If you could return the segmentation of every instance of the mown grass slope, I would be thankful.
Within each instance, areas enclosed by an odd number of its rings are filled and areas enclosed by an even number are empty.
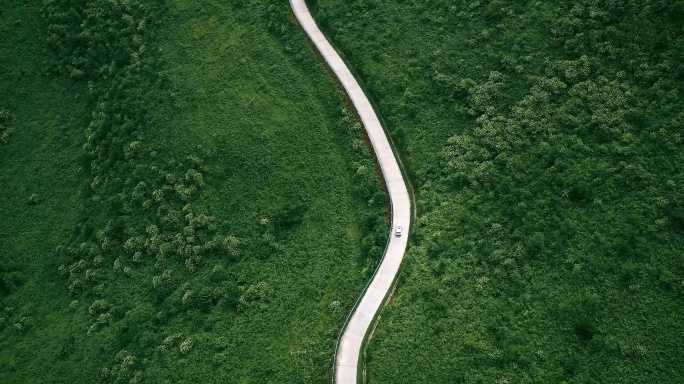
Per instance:
[[[385,313],[369,346],[368,382],[488,383],[493,382],[653,382],[674,383],[682,381],[682,290],[684,286],[684,197],[682,193],[682,116],[684,11],[681,2],[582,1],[565,4],[519,1],[439,2],[315,1],[318,19],[364,80],[407,159],[418,188],[420,215],[413,246],[409,251],[395,299]]]
[[[158,5],[137,1],[73,1],[47,0],[2,8],[3,31],[13,30],[13,39],[1,42],[3,68],[1,110],[10,112],[2,127],[13,132],[2,148],[2,215],[2,321],[0,325],[0,382],[265,382],[326,382],[339,325],[381,256],[386,234],[385,201],[359,126],[347,110],[343,98],[289,19],[287,3],[259,1],[250,4],[176,1]]]

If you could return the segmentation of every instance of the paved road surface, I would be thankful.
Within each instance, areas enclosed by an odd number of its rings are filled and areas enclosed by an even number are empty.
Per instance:
[[[364,295],[349,320],[338,345],[335,364],[335,382],[339,384],[357,383],[358,365],[362,343],[374,317],[383,303],[397,273],[407,245],[410,221],[410,198],[399,167],[384,131],[374,110],[360,86],[336,51],[321,32],[309,12],[304,0],[290,0],[292,8],[301,26],[339,79],[354,105],[367,132],[378,160],[388,189],[392,207],[392,229],[388,246],[383,260]],[[394,228],[399,225],[403,226],[403,235],[399,237],[394,236]]]

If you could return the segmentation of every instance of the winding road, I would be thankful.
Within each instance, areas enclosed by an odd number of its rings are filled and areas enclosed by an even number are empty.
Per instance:
[[[411,216],[411,205],[408,190],[396,158],[379,120],[371,104],[356,80],[342,59],[317,26],[308,9],[304,0],[289,0],[293,10],[301,26],[341,83],[352,102],[366,130],[381,169],[390,197],[392,212],[392,225],[385,254],[371,281],[348,319],[338,343],[334,363],[334,382],[340,384],[356,383],[359,375],[359,359],[364,340],[375,317],[385,300],[397,274],[407,246]],[[403,236],[394,236],[396,226],[403,226]]]

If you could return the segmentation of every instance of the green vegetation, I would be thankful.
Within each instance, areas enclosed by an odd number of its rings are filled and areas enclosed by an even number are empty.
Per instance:
[[[205,382],[258,383],[262,382],[305,383],[326,381],[340,323],[380,258],[386,239],[386,202],[358,125],[335,87],[288,16],[286,2],[175,1],[157,4],[135,0],[29,0],[0,9],[0,28],[9,39],[0,41],[0,75],[1,182],[0,259],[0,382],[136,383]]]
[[[47,80],[43,74],[47,49],[40,19],[40,2],[14,2],[4,1],[0,7],[0,73],[0,108],[2,115],[0,126],[0,260],[0,382],[7,383],[34,381],[41,382],[36,375],[33,380],[20,378],[17,374],[18,367],[32,359],[32,365],[23,367],[27,372],[33,369],[43,372],[48,368],[46,363],[53,361],[60,341],[53,335],[64,334],[62,326],[69,323],[68,300],[63,282],[56,274],[59,263],[55,256],[55,249],[69,237],[77,216],[79,201],[78,190],[85,178],[79,171],[82,140],[81,128],[87,124],[88,111],[82,101],[74,97],[83,91],[83,86],[61,79]],[[63,374],[64,368],[54,367],[55,378]]]
[[[683,131],[684,121],[684,2],[666,0],[545,2],[519,1],[363,1],[317,0],[316,17],[365,82],[407,160],[419,194],[419,221],[393,303],[386,309],[368,350],[368,382],[455,383],[610,383],[635,382],[679,383],[683,377],[684,257]]]

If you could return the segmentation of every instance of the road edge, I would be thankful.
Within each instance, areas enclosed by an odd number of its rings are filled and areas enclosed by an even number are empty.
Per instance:
[[[411,242],[410,238],[414,230],[410,228],[415,224],[417,215],[417,204],[415,194],[410,175],[394,142],[387,128],[386,123],[378,111],[378,107],[368,95],[368,90],[364,83],[342,53],[330,43],[330,39],[323,31],[314,19],[317,28],[334,50],[356,81],[373,110],[376,118],[379,122],[385,137],[388,142],[395,161],[399,168],[404,186],[408,194],[409,204],[414,206],[410,209],[409,230],[405,234],[409,239],[403,251],[402,261]],[[393,278],[388,290],[384,294],[382,301],[365,331],[363,339],[358,352],[357,373],[356,382],[365,382],[365,361],[367,344],[370,340],[371,330],[375,330],[379,321],[381,313],[396,290],[400,269],[400,266]],[[337,357],[342,338],[350,321],[375,278],[386,257],[389,244],[392,238],[392,229],[394,228],[393,201],[390,195],[391,229],[383,256],[373,274],[365,286],[348,315],[338,335],[332,367],[332,382],[336,383]],[[351,100],[350,94],[343,84],[337,73],[331,68],[324,55],[316,43],[303,26],[294,8],[293,0],[289,0],[294,21],[302,32],[323,64],[328,70],[335,82],[349,100],[350,107],[354,109],[358,117],[359,113]],[[302,1],[312,18],[311,9],[306,1]],[[371,145],[375,160],[379,161],[375,148]],[[385,184],[386,176],[383,171],[381,183]]]

